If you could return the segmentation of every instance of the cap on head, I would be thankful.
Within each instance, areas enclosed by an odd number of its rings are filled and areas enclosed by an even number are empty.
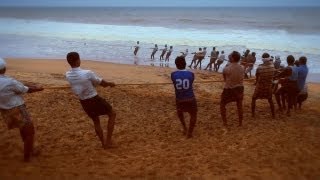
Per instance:
[[[0,58],[0,70],[2,70],[6,68],[6,63],[4,59]]]
[[[270,58],[271,59],[269,54],[267,53],[263,53],[262,58],[263,63],[265,63],[270,62]]]

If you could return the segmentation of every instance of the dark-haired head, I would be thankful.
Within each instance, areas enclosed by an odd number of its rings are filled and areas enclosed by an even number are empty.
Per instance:
[[[302,65],[306,65],[307,61],[307,57],[303,56],[299,58],[299,64]]]
[[[271,56],[267,53],[263,53],[262,58],[269,58]]]
[[[256,54],[255,52],[254,52],[252,52],[252,56],[254,56],[255,58]]]
[[[231,59],[231,63],[232,62],[238,63],[240,60],[240,53],[236,51],[233,51],[230,55]]]
[[[184,57],[180,56],[178,56],[177,58],[176,56],[175,62],[177,69],[182,70],[186,68],[186,62]]]
[[[295,61],[295,58],[291,55],[290,54],[287,58],[287,62],[289,65],[293,65]]]
[[[75,68],[80,66],[80,57],[78,53],[76,52],[70,52],[66,55],[68,56],[66,57],[69,64],[72,68]]]
[[[299,60],[295,60],[294,65],[295,63],[295,66],[299,67],[300,65],[300,64]]]
[[[203,48],[199,48],[199,51],[203,50],[201,49]]]

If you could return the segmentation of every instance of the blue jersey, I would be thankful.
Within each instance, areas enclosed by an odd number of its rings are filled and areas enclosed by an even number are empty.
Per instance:
[[[176,71],[171,74],[171,78],[175,88],[176,99],[179,100],[185,100],[195,98],[193,90],[194,75],[192,72],[184,70],[178,70],[180,71]]]

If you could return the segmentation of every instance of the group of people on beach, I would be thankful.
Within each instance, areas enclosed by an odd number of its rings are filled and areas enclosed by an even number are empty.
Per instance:
[[[217,72],[225,60],[226,62],[224,51],[221,51],[221,55],[219,51],[216,51],[216,47],[213,47],[213,48],[210,55],[210,60],[208,64],[205,69],[206,71],[207,69],[211,71],[213,70]],[[203,48],[200,47],[198,51],[191,53],[193,56],[191,63],[188,67],[192,69],[192,68],[197,69],[199,65],[200,70],[202,67],[202,61],[206,58],[207,52],[207,47],[203,47]],[[165,60],[165,62],[169,62],[171,54],[172,54],[173,50],[173,46],[170,46],[169,50],[167,44],[165,44],[163,49],[159,49],[157,45],[156,43],[155,45],[152,49],[152,51],[150,57],[151,60],[155,60],[155,54],[156,54],[158,50],[162,51],[161,52],[159,59],[161,61]],[[136,56],[140,48],[140,43],[141,42],[137,41],[135,46],[134,47],[134,55]],[[181,55],[179,56],[186,58],[189,53],[189,49],[185,49],[185,51],[179,53],[181,53]]]
[[[272,98],[275,93],[280,112],[286,108],[289,116],[290,110],[297,107],[297,103],[301,109],[301,103],[307,98],[306,85],[306,79],[308,74],[307,61],[306,57],[300,57],[297,62],[300,66],[296,66],[294,57],[291,55],[286,58],[289,66],[277,69],[276,64],[268,53],[264,53],[262,56],[263,63],[259,65],[256,71],[256,77],[255,90],[252,96],[252,117],[255,117],[256,99],[264,99],[268,100],[273,118],[275,118],[274,104]],[[95,86],[110,87],[114,87],[115,83],[106,81],[90,70],[85,70],[80,68],[81,63],[80,56],[77,52],[69,52],[66,57],[67,61],[71,68],[66,74],[66,78],[70,85],[72,90],[77,96],[83,109],[94,123],[95,131],[101,143],[103,148],[111,148],[115,146],[112,140],[112,135],[115,123],[116,113],[112,106],[102,97],[98,95]],[[24,84],[12,78],[5,76],[6,70],[6,62],[0,58],[0,112],[9,129],[19,128],[22,139],[24,143],[24,160],[29,161],[31,157],[39,154],[39,150],[34,147],[34,137],[35,129],[22,96],[25,93],[31,93],[44,90],[42,87],[30,84]],[[244,80],[246,72],[252,67],[253,60],[250,56],[255,57],[255,53],[246,52],[242,57],[238,51],[234,51],[228,55],[228,62],[223,70],[224,88],[221,95],[220,108],[220,112],[224,126],[227,126],[226,105],[231,102],[236,102],[238,112],[239,126],[242,126],[243,114]],[[197,115],[198,109],[197,102],[193,87],[195,76],[193,72],[186,70],[187,64],[184,55],[175,58],[175,64],[178,70],[171,73],[171,79],[174,86],[176,98],[176,109],[178,117],[183,127],[183,131],[187,138],[191,138],[197,121]],[[99,117],[102,115],[108,115],[107,135],[105,139],[101,126]],[[185,112],[190,114],[190,122],[188,127],[184,116]],[[217,59],[218,53],[210,53],[213,60],[211,66]],[[203,53],[206,49],[198,49]],[[220,57],[224,59],[223,53],[222,51]],[[278,83],[282,86],[276,89]],[[210,63],[206,68],[211,68]]]

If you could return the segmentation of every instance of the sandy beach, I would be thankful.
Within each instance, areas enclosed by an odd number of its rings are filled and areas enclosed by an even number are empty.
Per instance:
[[[170,177],[181,178],[196,177],[206,179],[227,179],[231,178],[240,179],[320,179],[320,84],[309,84],[309,98],[297,112],[293,113],[291,117],[277,113],[276,119],[272,119],[267,100],[257,100],[256,118],[252,118],[250,113],[251,97],[254,90],[253,81],[246,81],[245,86],[244,117],[243,127],[237,127],[237,116],[235,104],[229,104],[227,117],[230,128],[226,130],[222,126],[219,108],[220,96],[223,87],[223,83],[195,84],[194,88],[199,107],[198,120],[195,130],[193,139],[186,139],[182,134],[182,129],[175,110],[174,90],[172,85],[137,86],[118,86],[114,88],[98,88],[98,92],[112,104],[118,114],[113,138],[119,147],[115,149],[103,150],[95,134],[93,124],[83,111],[77,98],[70,89],[54,90],[47,90],[37,93],[25,95],[26,104],[35,124],[37,145],[41,150],[42,154],[27,164],[22,161],[22,153],[23,147],[18,130],[12,130],[8,131],[4,123],[0,123],[0,179],[15,179],[20,178],[41,179],[45,178],[74,179],[116,178],[120,177],[131,178],[165,178]],[[45,87],[63,86],[68,85],[63,74],[70,68],[65,60],[37,59],[6,59],[8,65],[6,74],[24,82],[30,82],[37,83]],[[134,83],[157,83],[170,82],[170,73],[175,69],[146,66],[123,65],[91,61],[82,61],[82,69],[91,69],[108,81],[112,81],[117,84]],[[196,77],[196,81],[221,80],[221,74],[194,70]],[[106,117],[102,117],[102,125],[106,127]]]

